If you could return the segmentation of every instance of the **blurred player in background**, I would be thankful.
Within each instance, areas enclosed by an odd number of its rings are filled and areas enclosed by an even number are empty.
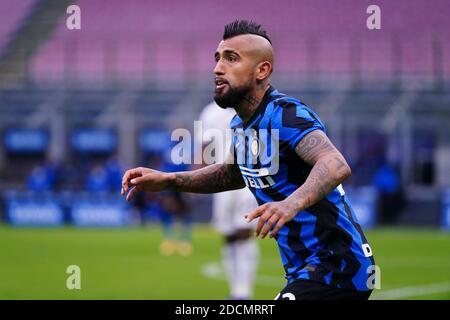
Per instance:
[[[230,156],[225,162],[210,165],[199,170],[171,173],[162,172],[147,168],[135,168],[127,171],[122,180],[122,195],[127,194],[127,200],[131,199],[140,191],[157,192],[168,189],[184,192],[213,193],[244,188],[246,186],[252,191],[260,206],[246,215],[248,223],[258,218],[256,234],[264,239],[270,232],[270,237],[276,239],[288,282],[275,299],[348,299],[363,300],[368,299],[374,286],[372,280],[374,263],[372,251],[358,222],[354,211],[341,185],[351,175],[351,170],[342,154],[336,149],[327,136],[325,127],[316,114],[308,107],[298,100],[281,93],[271,86],[269,78],[273,70],[274,54],[270,39],[260,25],[246,21],[235,21],[225,27],[223,38],[215,53],[215,101],[221,108],[234,108],[237,114],[231,122],[231,129],[235,132]],[[270,140],[259,141],[264,132],[279,136],[274,143]],[[271,154],[260,157],[261,149],[272,149]]]
[[[237,190],[213,194],[212,224],[223,237],[225,241],[225,245],[222,251],[223,264],[228,281],[231,299],[251,299],[253,292],[253,283],[257,270],[259,255],[259,250],[256,242],[253,236],[255,225],[246,223],[244,216],[245,213],[251,211],[257,207],[257,203],[251,193],[248,189]],[[212,102],[205,107],[202,112],[199,119],[202,126],[202,130],[197,132],[197,137],[198,145],[203,145],[202,154],[204,149],[208,144],[213,143],[215,138],[223,137],[222,143],[216,144],[214,157],[216,163],[220,163],[225,160],[224,151],[229,149],[232,143],[231,139],[227,139],[226,130],[229,129],[229,124],[235,113],[233,109],[222,109],[218,107],[216,103]],[[211,129],[215,129],[220,130],[221,135],[213,136]]]
[[[192,229],[192,216],[191,218],[188,202],[185,198],[187,196],[177,192],[169,191],[163,193],[160,198],[161,204],[160,218],[163,225],[164,238],[159,247],[161,253],[168,256],[178,252],[182,256],[190,256],[193,250],[191,239]]]
[[[183,256],[187,256],[191,255],[193,250],[192,241],[192,217],[190,211],[190,206],[189,195],[174,191],[167,191],[159,194],[158,200],[159,208],[159,217],[163,227],[163,239],[159,247],[160,253],[167,256],[177,253]],[[188,166],[183,164],[175,165],[170,158],[170,147],[163,156],[159,167],[162,171],[169,172],[174,172],[188,170]]]
[[[150,221],[161,223],[162,229],[162,239],[159,245],[159,252],[164,256],[170,256],[177,254],[187,257],[191,255],[193,251],[192,240],[192,219],[189,195],[174,191],[167,191],[159,193],[152,193],[140,194],[132,201],[142,225]],[[149,153],[144,161],[150,166],[162,171],[173,172],[181,170],[188,170],[190,167],[183,165],[174,165],[168,156],[168,150],[171,150],[169,145],[166,152]]]

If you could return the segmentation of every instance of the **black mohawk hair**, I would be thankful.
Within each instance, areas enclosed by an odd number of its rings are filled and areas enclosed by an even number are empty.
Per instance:
[[[266,30],[263,29],[260,24],[257,24],[256,22],[245,20],[235,20],[225,26],[224,30],[223,39],[224,40],[240,35],[248,34],[252,34],[260,36],[268,40],[271,45],[272,43],[267,33]]]

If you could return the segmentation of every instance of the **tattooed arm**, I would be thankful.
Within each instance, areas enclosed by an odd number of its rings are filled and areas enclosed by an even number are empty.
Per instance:
[[[172,190],[184,192],[201,193],[213,193],[243,188],[245,184],[238,167],[236,164],[231,164],[228,160],[221,164],[213,164],[197,170],[191,171],[168,173],[142,167],[131,169],[126,171],[123,177],[121,194],[124,195],[128,193],[126,200],[129,201],[140,191],[155,192],[166,190]]]
[[[296,203],[299,211],[307,208],[313,205],[319,201],[351,175],[351,170],[343,156],[334,146],[325,134],[319,130],[315,130],[303,138],[296,147],[296,153],[306,162],[313,167],[304,184],[295,191],[289,198]]]
[[[312,167],[309,175],[304,184],[283,201],[266,203],[247,215],[247,221],[249,222],[255,218],[260,217],[256,230],[256,234],[264,238],[273,226],[274,227],[269,237],[275,236],[285,223],[294,218],[298,212],[306,209],[314,205],[345,180],[351,174],[351,170],[343,156],[334,146],[325,134],[319,130],[315,130],[304,137],[297,145],[295,151],[302,159]]]
[[[225,163],[209,165],[203,168],[193,171],[173,173],[169,179],[168,188],[172,190],[184,192],[203,193],[214,193],[231,190],[245,188],[245,184],[239,169],[237,165],[233,164],[229,164]]]

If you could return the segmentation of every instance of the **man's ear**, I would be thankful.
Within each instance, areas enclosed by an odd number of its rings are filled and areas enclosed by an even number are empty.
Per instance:
[[[258,81],[262,81],[268,78],[272,72],[272,64],[268,61],[264,61],[260,63],[259,63],[257,67],[257,79]]]

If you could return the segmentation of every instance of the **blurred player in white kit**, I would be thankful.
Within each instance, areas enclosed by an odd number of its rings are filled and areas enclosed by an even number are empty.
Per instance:
[[[254,230],[257,224],[248,224],[244,217],[245,213],[253,211],[258,205],[254,197],[248,188],[212,194],[213,200],[212,224],[224,237],[225,245],[222,251],[223,264],[229,285],[230,293],[230,299],[250,299],[253,294],[253,285],[257,270],[259,257],[259,249],[254,236]],[[216,103],[212,102],[205,107],[200,115],[202,128],[201,132],[196,132],[196,139],[203,148],[212,142],[217,137],[213,133],[220,131],[221,143],[216,144],[214,158],[217,163],[224,162],[226,151],[230,150],[231,136],[225,134],[235,113],[234,109],[230,108],[224,109],[218,107]]]

